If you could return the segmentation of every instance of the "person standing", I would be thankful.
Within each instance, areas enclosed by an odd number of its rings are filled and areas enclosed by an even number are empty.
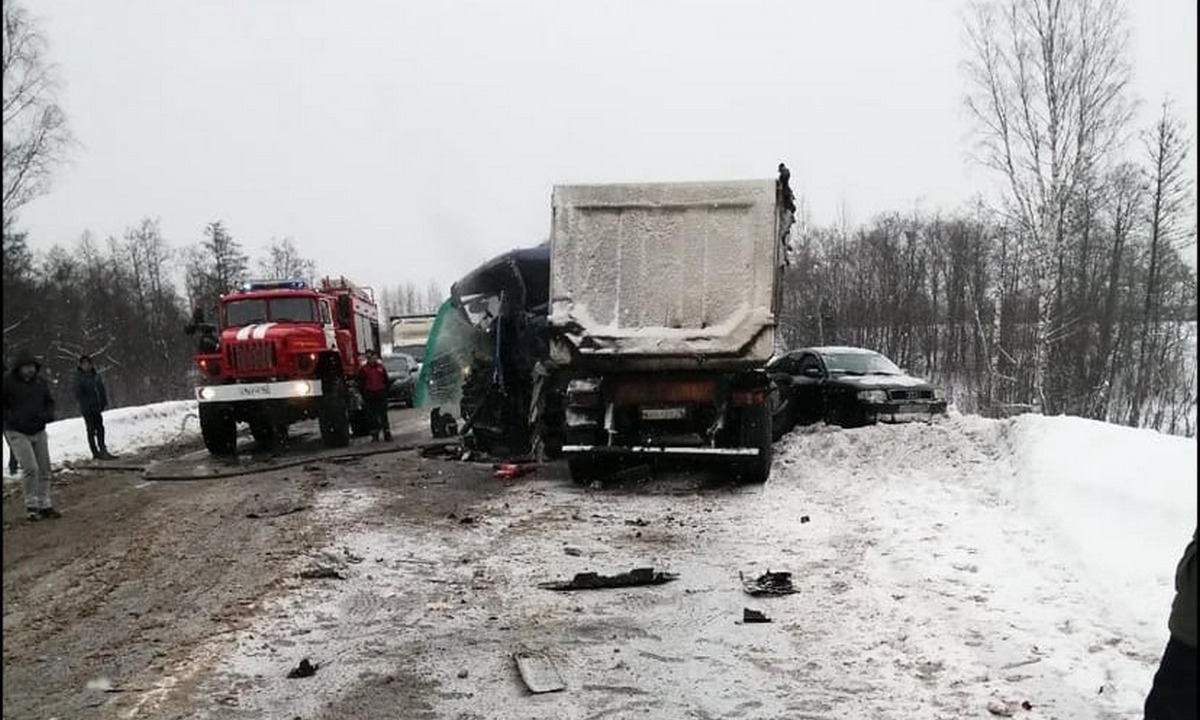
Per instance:
[[[1175,582],[1176,592],[1168,622],[1170,637],[1144,706],[1144,720],[1193,720],[1198,717],[1197,661],[1197,594],[1200,589],[1200,578],[1197,574],[1196,531],[1176,569]]]
[[[19,471],[19,465],[15,454],[12,450],[11,445],[9,445],[8,472],[9,475],[16,476]],[[8,368],[7,363],[4,363],[0,372],[0,377],[8,376]]]
[[[1,394],[5,436],[13,453],[17,458],[23,473],[23,492],[27,519],[31,521],[62,517],[53,507],[50,498],[50,461],[46,425],[54,420],[54,400],[48,384],[40,374],[41,364],[30,352],[24,351],[17,359],[11,372],[5,376]]]
[[[106,388],[101,376],[95,368],[90,355],[81,355],[73,380],[73,392],[79,410],[85,422],[88,442],[93,458],[107,460],[115,459],[114,455],[110,454],[106,446],[102,412],[107,409],[108,402]]]
[[[368,350],[366,354],[366,361],[359,369],[358,380],[364,400],[364,404],[372,429],[372,440],[378,442],[381,430],[385,440],[391,441],[392,437],[387,408],[387,393],[389,386],[389,380],[386,368],[376,350]]]

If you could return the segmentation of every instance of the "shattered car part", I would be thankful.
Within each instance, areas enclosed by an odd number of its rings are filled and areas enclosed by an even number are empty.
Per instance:
[[[298,666],[287,673],[287,679],[297,679],[310,677],[316,674],[320,664],[311,663],[306,657],[300,661]]]
[[[604,576],[594,572],[577,573],[571,581],[559,581],[539,583],[540,588],[559,591],[615,588],[663,584],[678,578],[678,574],[656,571],[652,568],[638,568],[625,573],[621,573],[610,576]]]
[[[767,617],[763,612],[744,607],[743,619],[743,623],[749,624],[756,623],[769,623],[773,622],[771,618]]]
[[[513,655],[522,680],[531,693],[539,694],[564,690],[566,686],[554,665],[545,653],[522,650]]]
[[[744,589],[749,595],[783,595],[798,592],[792,582],[792,574],[788,572],[774,572],[768,571],[754,580],[748,582],[742,573],[738,573]]]

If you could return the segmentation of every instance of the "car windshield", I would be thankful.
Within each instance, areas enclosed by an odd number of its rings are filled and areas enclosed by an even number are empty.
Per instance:
[[[400,356],[383,357],[383,362],[388,373],[393,374],[403,374],[409,372],[411,366],[407,357]]]
[[[829,374],[872,375],[899,375],[903,374],[899,367],[883,356],[876,353],[842,353],[838,354],[823,354],[822,356]]]
[[[237,300],[226,304],[225,309],[226,327],[243,327],[251,324],[268,322],[287,323],[317,322],[317,310],[315,302],[309,297],[286,297],[268,300],[264,299],[253,299]]]

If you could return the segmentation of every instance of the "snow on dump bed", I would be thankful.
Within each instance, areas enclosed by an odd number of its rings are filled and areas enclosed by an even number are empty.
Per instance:
[[[104,413],[107,446],[113,454],[124,455],[140,450],[161,445],[174,440],[199,436],[196,400],[185,400],[114,409]],[[83,418],[77,417],[51,423],[47,428],[52,463],[56,466],[68,462],[91,459]],[[9,456],[9,449],[6,442],[3,449],[3,457],[6,469]]]
[[[778,244],[774,180],[698,183],[660,183],[555,187],[551,248],[551,325],[558,328],[583,355],[633,355],[661,357],[738,356],[765,361],[773,351],[773,310]]]

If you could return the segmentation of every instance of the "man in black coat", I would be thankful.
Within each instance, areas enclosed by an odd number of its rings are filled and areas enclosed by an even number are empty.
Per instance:
[[[23,492],[27,518],[31,521],[61,517],[50,502],[50,474],[51,470],[46,425],[54,420],[54,400],[47,382],[40,375],[41,363],[25,350],[17,359],[11,372],[5,375],[1,394],[5,436],[13,453],[17,458],[23,474]]]
[[[116,459],[107,449],[102,414],[108,404],[106,388],[89,355],[82,355],[73,379],[73,392],[80,412],[85,422],[89,447],[94,459]]]

